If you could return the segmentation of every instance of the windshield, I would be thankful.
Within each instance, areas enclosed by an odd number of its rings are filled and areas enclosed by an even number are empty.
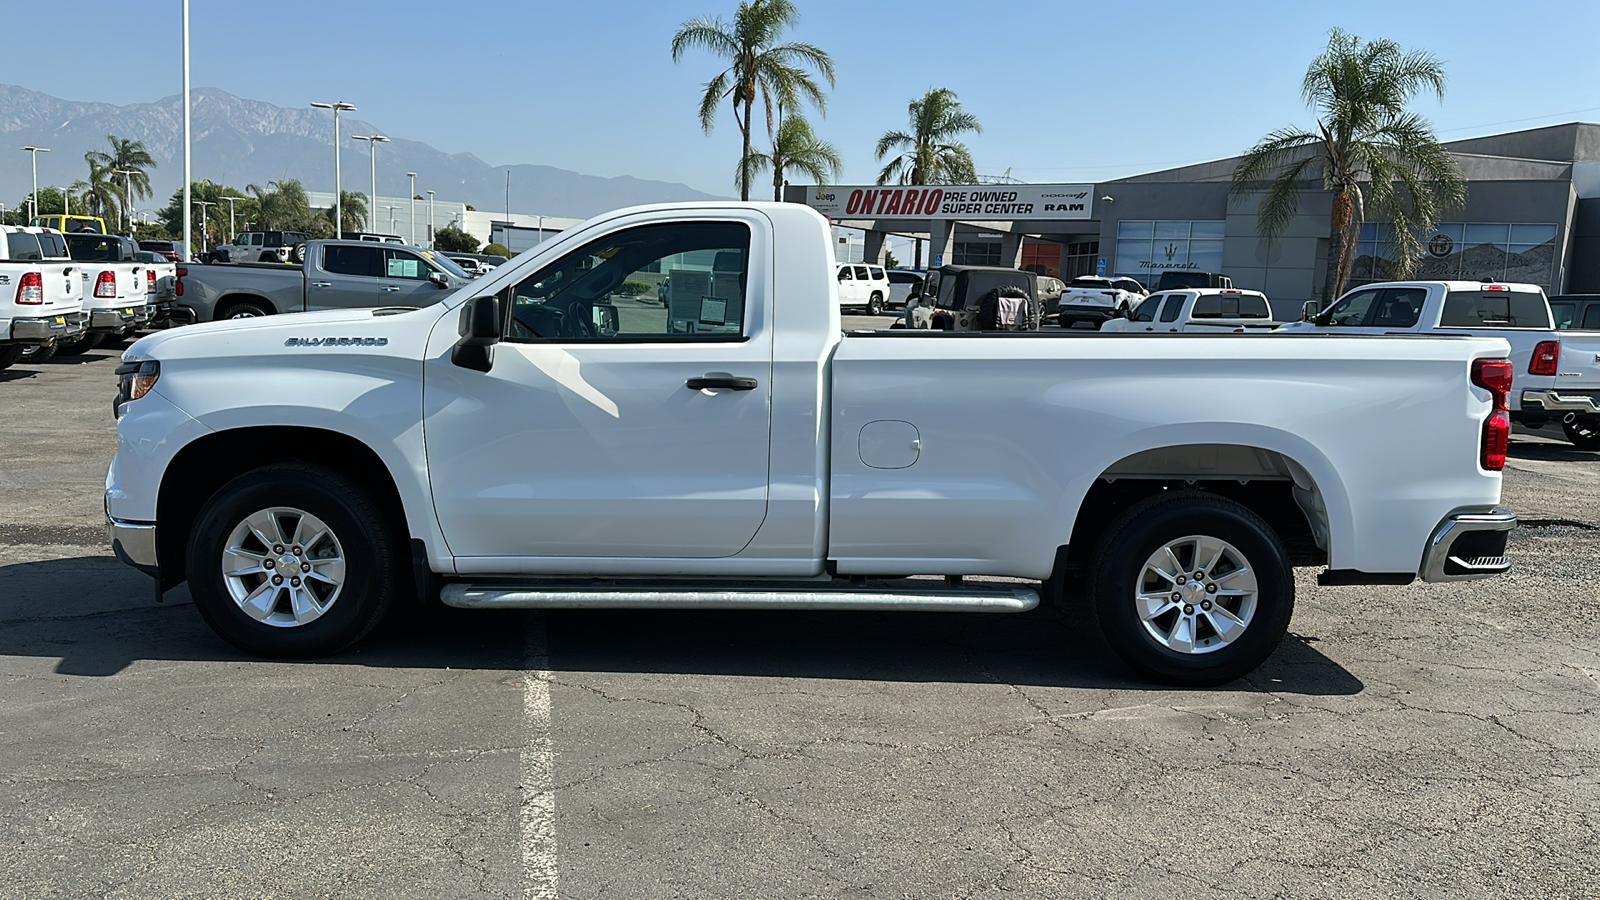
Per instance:
[[[419,249],[418,252],[432,263],[453,276],[463,279],[470,280],[474,277],[460,267],[457,263],[442,254],[431,251]]]

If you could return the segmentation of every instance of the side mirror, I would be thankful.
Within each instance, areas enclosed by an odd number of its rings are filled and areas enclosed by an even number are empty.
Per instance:
[[[429,273],[428,280],[440,288],[448,288],[450,284],[448,276],[443,272],[435,270]]]
[[[1318,305],[1316,301],[1306,301],[1302,308],[1301,321],[1310,322],[1315,320],[1319,311]]]
[[[487,295],[473,298],[462,307],[458,328],[460,338],[452,350],[451,361],[455,365],[487,373],[493,366],[493,346],[501,340],[500,305],[496,296]]]

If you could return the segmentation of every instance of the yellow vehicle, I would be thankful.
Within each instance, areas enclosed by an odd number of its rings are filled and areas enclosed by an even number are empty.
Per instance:
[[[33,226],[50,228],[63,232],[80,232],[87,231],[104,234],[106,230],[104,220],[98,217],[79,215],[65,215],[58,214],[37,216],[32,221]]]

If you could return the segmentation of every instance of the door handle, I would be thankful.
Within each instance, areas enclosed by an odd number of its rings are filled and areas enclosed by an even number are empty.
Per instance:
[[[312,282],[310,286],[317,288],[324,288],[331,287],[331,282]]]
[[[402,289],[397,286],[387,286],[384,288],[384,292],[398,292]]]
[[[756,378],[721,375],[708,375],[700,377],[692,377],[686,380],[686,387],[693,390],[699,390],[717,388],[745,391],[752,390],[758,386]]]

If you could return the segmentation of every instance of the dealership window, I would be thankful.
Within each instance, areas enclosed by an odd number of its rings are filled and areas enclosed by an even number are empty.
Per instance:
[[[954,263],[958,265],[973,265],[996,266],[1000,265],[1001,253],[1001,245],[997,242],[954,242],[953,249]]]
[[[1115,253],[1115,274],[1130,276],[1145,283],[1154,283],[1162,270],[1221,272],[1225,222],[1220,220],[1125,220],[1118,223]]]
[[[1413,277],[1420,279],[1474,281],[1487,278],[1499,281],[1529,283],[1548,289],[1553,281],[1557,224],[1456,223],[1441,223],[1422,235],[1422,254],[1414,269]],[[1394,249],[1389,225],[1368,222],[1360,226],[1350,284],[1355,285],[1393,279]]]

